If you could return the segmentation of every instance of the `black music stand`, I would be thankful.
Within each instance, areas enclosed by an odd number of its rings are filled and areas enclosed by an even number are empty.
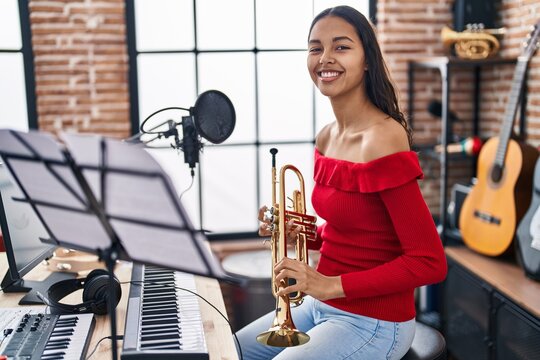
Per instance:
[[[94,135],[62,134],[63,146],[47,134],[34,131],[26,133],[12,130],[0,129],[0,155],[24,194],[24,198],[15,200],[29,202],[43,223],[50,237],[41,241],[96,254],[104,261],[109,272],[111,299],[116,297],[114,283],[114,266],[117,259],[160,266],[198,275],[237,282],[225,273],[205,242],[205,236],[193,227],[168,177],[156,161],[141,147]],[[112,358],[117,360],[116,312],[114,302],[109,300],[109,312],[111,316]]]

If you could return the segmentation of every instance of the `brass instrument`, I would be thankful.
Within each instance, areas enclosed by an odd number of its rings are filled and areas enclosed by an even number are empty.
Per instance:
[[[298,169],[292,165],[286,165],[281,168],[279,181],[280,187],[280,202],[276,204],[276,164],[275,157],[278,151],[273,147],[270,151],[272,155],[272,206],[269,211],[270,229],[272,233],[271,237],[272,267],[272,291],[276,301],[275,317],[269,330],[257,336],[257,341],[265,345],[281,347],[286,347],[306,344],[310,336],[296,329],[291,316],[291,302],[300,305],[303,300],[304,294],[300,292],[283,296],[276,296],[279,289],[287,286],[289,279],[276,284],[273,268],[280,261],[287,256],[286,223],[292,219],[295,225],[300,226],[300,231],[296,240],[296,260],[304,262],[308,265],[307,241],[316,240],[316,217],[306,214],[304,178]],[[295,190],[292,195],[292,210],[286,210],[285,175],[288,170],[292,171],[297,175],[301,190]]]
[[[468,25],[466,30],[459,32],[454,31],[445,25],[441,31],[441,37],[443,44],[446,48],[450,48],[453,44],[457,56],[466,59],[484,59],[494,55],[498,52],[500,45],[498,39],[494,36],[506,33],[504,28],[494,29],[485,29],[481,26],[473,25]]]

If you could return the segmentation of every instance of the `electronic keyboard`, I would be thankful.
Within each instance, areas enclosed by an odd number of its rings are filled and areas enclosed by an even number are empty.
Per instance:
[[[196,292],[194,275],[148,265],[133,264],[131,283],[126,316],[125,329],[121,359],[181,359],[208,360],[209,356],[206,344],[202,320],[197,296],[174,287],[180,287]]]
[[[4,329],[4,341],[8,343],[3,349],[2,354],[10,358],[25,360],[74,360],[84,359],[95,324],[94,314],[72,314],[68,315],[46,314],[42,313],[34,314],[26,313],[14,328]]]

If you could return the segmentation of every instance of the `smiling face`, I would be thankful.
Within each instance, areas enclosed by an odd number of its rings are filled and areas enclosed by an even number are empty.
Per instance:
[[[356,92],[363,92],[365,72],[367,67],[363,45],[354,27],[342,18],[335,16],[327,16],[318,21],[313,27],[309,37],[307,65],[311,78],[322,94],[332,98]]]

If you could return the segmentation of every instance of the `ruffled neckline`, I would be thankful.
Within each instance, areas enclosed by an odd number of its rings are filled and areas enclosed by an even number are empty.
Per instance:
[[[357,163],[325,156],[315,147],[315,155],[314,178],[315,182],[319,184],[333,187],[345,191],[368,193],[376,192],[401,186],[415,179],[423,179],[423,173],[420,166],[417,153],[413,151],[406,151],[394,153],[368,162]]]

